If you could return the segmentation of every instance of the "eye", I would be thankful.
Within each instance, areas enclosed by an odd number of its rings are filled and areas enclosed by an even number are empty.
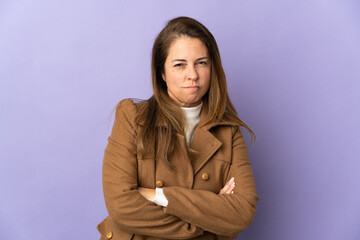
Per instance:
[[[202,66],[206,66],[207,65],[207,61],[201,61],[197,63],[198,65]]]
[[[181,63],[180,63],[176,64],[175,63],[174,67],[181,67],[185,65]]]

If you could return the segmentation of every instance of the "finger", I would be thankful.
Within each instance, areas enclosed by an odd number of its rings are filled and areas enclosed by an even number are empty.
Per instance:
[[[232,177],[225,185],[222,189],[221,189],[219,194],[228,194],[233,190],[233,186],[232,186],[234,182],[234,178]]]
[[[220,194],[226,194],[229,188],[231,188],[231,185],[233,181],[233,178],[231,178],[225,185],[222,189],[221,188]]]
[[[234,181],[234,177],[232,177],[226,184],[227,186],[228,184],[229,188]]]
[[[226,194],[227,188],[229,187],[225,186],[220,190],[220,193],[218,194]]]
[[[228,183],[227,186],[225,193],[226,194],[232,194],[230,193],[234,190],[235,186],[234,178],[231,178]]]
[[[227,194],[231,194],[234,193],[235,186],[235,182],[233,182],[231,186],[231,188],[230,186],[226,192]]]

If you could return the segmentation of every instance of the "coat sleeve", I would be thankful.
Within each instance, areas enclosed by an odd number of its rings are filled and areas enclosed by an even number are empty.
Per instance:
[[[136,149],[136,137],[135,116],[137,111],[134,103],[130,100],[122,100],[119,104],[116,110],[115,122],[105,150],[103,162],[103,188],[106,207],[110,217],[124,230],[135,234],[172,239],[182,239],[193,238],[203,234],[203,230],[173,215],[166,214],[161,207],[147,200],[141,195],[137,189],[138,185],[137,176],[138,172],[137,168]]]
[[[228,236],[235,236],[240,232],[250,225],[254,217],[256,210],[256,203],[259,199],[256,193],[256,187],[250,161],[249,161],[245,142],[238,127],[232,135],[232,161],[228,173],[225,177],[224,182],[226,183],[231,177],[235,177],[235,184],[234,194],[225,194],[221,195],[209,191],[183,188],[184,187],[164,187],[163,191],[168,201],[168,206],[164,208],[164,212],[178,217],[187,222],[199,227],[205,231],[212,232],[219,235]],[[183,211],[187,209],[190,211]]]

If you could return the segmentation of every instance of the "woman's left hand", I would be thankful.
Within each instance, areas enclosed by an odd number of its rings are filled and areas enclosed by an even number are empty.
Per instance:
[[[230,194],[234,193],[235,183],[234,177],[232,177],[225,185],[220,191],[219,194]]]
[[[139,187],[138,190],[141,195],[146,199],[150,201],[153,201],[154,199],[156,194],[155,189],[145,188]]]

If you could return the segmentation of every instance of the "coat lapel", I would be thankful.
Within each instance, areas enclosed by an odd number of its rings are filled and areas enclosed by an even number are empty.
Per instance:
[[[209,160],[216,151],[220,148],[222,144],[213,134],[209,132],[209,130],[203,127],[199,127],[195,132],[192,142],[190,146],[191,152],[191,160],[195,176],[199,171]]]
[[[191,160],[194,171],[194,175],[198,173],[203,166],[208,162],[215,153],[221,146],[222,144],[210,131],[211,128],[223,124],[219,122],[215,122],[205,123],[206,118],[207,114],[207,110],[206,106],[203,106],[200,117],[200,120],[197,128],[195,131],[194,136],[190,145],[191,156]]]

